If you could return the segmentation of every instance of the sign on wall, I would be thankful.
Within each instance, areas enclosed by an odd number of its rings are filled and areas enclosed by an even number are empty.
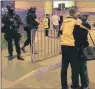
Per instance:
[[[44,10],[45,14],[51,14],[52,12],[52,1],[51,0],[49,1],[45,1],[44,6]]]

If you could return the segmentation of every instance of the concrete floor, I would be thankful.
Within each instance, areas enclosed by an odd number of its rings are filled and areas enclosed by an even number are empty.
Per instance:
[[[39,62],[33,64],[32,62],[31,64],[31,54],[29,50],[30,50],[28,46],[27,49],[27,53],[24,53],[22,54],[25,59],[25,61],[20,61],[16,59],[16,56],[15,59],[11,61],[7,60],[7,50],[3,50],[2,53],[2,89],[49,89],[47,88],[54,89],[52,88],[57,89],[61,89],[60,78],[60,67],[61,55],[56,56],[52,58]],[[88,64],[88,68],[90,84],[90,89],[95,89],[95,71],[94,69],[95,65],[95,61],[89,61]],[[68,82],[70,86],[71,83],[71,71],[69,67],[68,72]],[[91,31],[92,36],[95,40],[95,31],[93,31],[95,30]],[[15,51],[14,54],[16,54]],[[59,63],[58,64],[58,65],[55,64]],[[91,41],[90,42],[92,45]],[[40,67],[40,71],[39,69]]]

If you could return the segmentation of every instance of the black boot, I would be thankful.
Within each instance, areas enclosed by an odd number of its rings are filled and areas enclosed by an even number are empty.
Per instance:
[[[68,86],[64,86],[64,87],[61,88],[63,89],[69,89],[69,87]]]
[[[24,53],[26,52],[24,46],[22,46],[21,49]]]
[[[14,56],[13,58],[13,55],[9,55],[8,60],[13,60]]]
[[[20,60],[24,60],[24,57],[23,59],[21,55],[17,55],[17,59]]]
[[[80,89],[80,86],[74,87],[71,85],[71,89]]]

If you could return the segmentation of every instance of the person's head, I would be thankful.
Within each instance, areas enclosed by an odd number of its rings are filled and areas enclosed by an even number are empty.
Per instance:
[[[77,18],[80,19],[81,19],[81,15],[77,15]]]
[[[86,22],[88,18],[89,15],[88,15],[85,14],[81,16],[81,20],[84,22]]]
[[[46,17],[49,17],[49,14],[46,14]]]
[[[78,14],[78,9],[74,7],[69,10],[69,15],[72,16],[76,17]]]
[[[6,6],[8,10],[9,15],[10,14],[14,14],[15,10],[15,8],[11,6]]]
[[[36,7],[34,6],[29,9],[29,13],[35,13],[36,11]]]
[[[57,15],[57,12],[54,12],[53,15]]]

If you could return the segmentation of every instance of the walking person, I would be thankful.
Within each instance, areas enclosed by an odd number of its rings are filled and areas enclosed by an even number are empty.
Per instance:
[[[32,49],[33,49],[33,45],[35,40],[35,35],[38,28],[39,22],[38,18],[37,18],[37,15],[36,15],[36,7],[31,7],[29,10],[27,14],[26,20],[27,20],[27,26],[25,27],[25,29],[27,33],[27,39],[24,44],[21,48],[22,51],[25,52],[25,47],[30,44],[30,46],[32,46]],[[31,36],[32,36],[32,39],[31,39]],[[33,53],[33,50],[32,50],[32,53]],[[31,43],[33,43],[31,44]],[[32,41],[32,42],[31,42]]]
[[[81,80],[81,85],[80,89],[89,89],[89,80],[88,76],[87,63],[86,59],[83,54],[83,50],[84,48],[89,46],[88,39],[88,32],[85,28],[79,27],[81,26],[76,25],[74,29],[74,32],[73,32],[75,40],[75,45],[77,48],[79,55],[80,66],[79,69],[79,73]],[[86,14],[82,15],[80,18],[82,21],[82,25],[88,29],[91,29],[91,27],[89,23],[87,21],[88,15],[84,15]]]
[[[76,17],[78,13],[77,14],[77,9],[71,8],[69,11],[69,15],[71,16],[68,16],[68,17],[64,19],[64,22],[61,27],[62,32],[61,43],[62,57],[62,61],[61,76],[61,83],[62,89],[68,89],[67,76],[67,70],[70,62],[71,67],[72,77],[72,88],[74,89],[78,89],[78,85],[79,87],[78,82],[79,68],[79,61],[77,48],[76,48],[74,43],[75,41],[73,36],[73,32],[75,24],[77,24],[77,20]]]
[[[2,29],[5,34],[4,35],[6,40],[8,44],[8,51],[9,55],[8,59],[11,60],[14,58],[13,55],[13,46],[12,43],[14,39],[17,54],[17,59],[21,60],[25,60],[21,57],[20,44],[20,39],[21,35],[19,31],[20,24],[21,26],[22,24],[20,17],[16,14],[15,15],[14,7],[8,6],[7,5],[8,13],[3,16],[2,21],[2,22],[4,25]]]
[[[50,21],[49,14],[46,14],[46,17],[44,19],[44,24],[45,32],[45,36],[48,36],[48,34],[50,27]]]

